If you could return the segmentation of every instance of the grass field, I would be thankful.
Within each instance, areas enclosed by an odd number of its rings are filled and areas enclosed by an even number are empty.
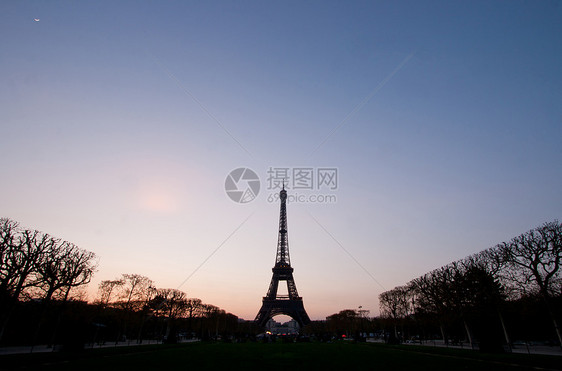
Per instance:
[[[134,347],[110,348],[87,350],[77,353],[56,353],[5,355],[0,357],[0,369],[91,370],[127,370],[192,369],[265,370],[340,370],[485,370],[523,370],[527,369],[554,370],[562,370],[562,358],[555,356],[547,356],[512,354],[487,354],[466,350],[457,350],[438,348],[406,346],[389,346],[382,344],[336,342],[332,343],[194,343],[174,345],[150,345]]]

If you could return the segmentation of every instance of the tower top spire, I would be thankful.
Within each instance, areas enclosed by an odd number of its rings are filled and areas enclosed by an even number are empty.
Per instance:
[[[281,202],[280,207],[279,230],[277,251],[276,258],[275,266],[286,266],[290,267],[290,260],[288,242],[288,234],[286,205],[287,193],[284,187],[284,180],[283,183],[283,187],[280,193],[280,200]]]
[[[284,181],[283,179],[282,188],[282,189],[279,194],[280,195],[281,203],[282,203],[281,207],[284,208],[284,206],[283,206],[286,200],[287,196],[287,192],[284,187]],[[286,225],[286,220],[285,223]]]

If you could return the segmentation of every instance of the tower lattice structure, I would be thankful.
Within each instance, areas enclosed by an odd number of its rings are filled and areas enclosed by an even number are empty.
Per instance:
[[[288,243],[288,235],[286,206],[287,192],[284,188],[280,191],[280,199],[281,203],[280,208],[279,229],[277,249],[275,264],[272,269],[273,275],[267,294],[263,299],[262,306],[255,319],[256,323],[263,327],[266,325],[267,321],[276,315],[283,314],[292,317],[301,327],[310,323],[310,319],[304,308],[302,297],[299,296],[293,276],[293,268],[291,267]],[[279,281],[286,281],[288,295],[278,295]]]

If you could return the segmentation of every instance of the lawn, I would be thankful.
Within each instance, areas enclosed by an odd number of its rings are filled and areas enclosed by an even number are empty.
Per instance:
[[[561,357],[512,354],[485,354],[468,350],[456,350],[426,347],[398,346],[389,346],[382,344],[336,342],[332,343],[195,343],[175,345],[155,345],[87,350],[77,353],[53,353],[18,355],[6,355],[0,357],[0,369],[90,370],[169,369],[199,369],[260,370],[313,370],[317,369],[334,370],[342,369],[383,370],[512,370],[541,369],[562,370],[562,361]]]

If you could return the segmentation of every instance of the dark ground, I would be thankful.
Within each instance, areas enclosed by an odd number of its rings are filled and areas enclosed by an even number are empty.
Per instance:
[[[5,370],[19,369],[98,370],[188,369],[271,370],[313,370],[317,369],[332,370],[344,369],[379,370],[507,370],[562,370],[562,358],[555,356],[548,356],[513,354],[487,354],[474,351],[412,346],[391,346],[383,344],[355,343],[345,342],[319,343],[213,343],[202,342],[176,345],[151,345],[128,347],[93,349],[76,352],[63,352],[9,355],[0,356],[0,369]]]

